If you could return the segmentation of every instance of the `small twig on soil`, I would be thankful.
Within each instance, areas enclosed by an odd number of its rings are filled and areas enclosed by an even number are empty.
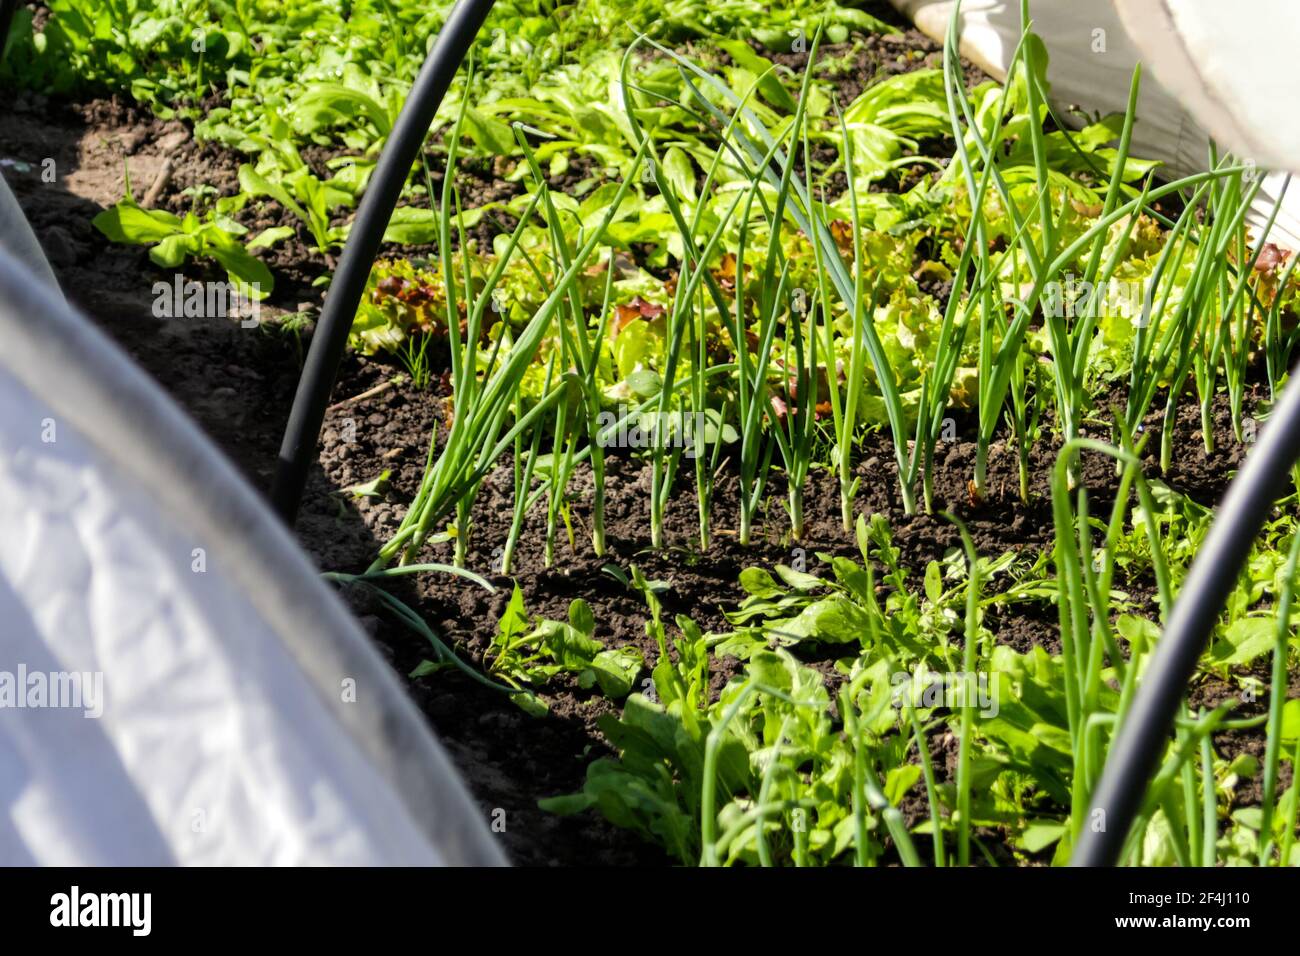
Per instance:
[[[397,379],[390,379],[361,393],[329,406],[328,411],[332,412],[339,409],[382,393],[396,385]]]
[[[153,182],[147,191],[141,203],[142,208],[149,209],[154,207],[170,180],[174,169],[173,161],[169,156],[164,161]]]

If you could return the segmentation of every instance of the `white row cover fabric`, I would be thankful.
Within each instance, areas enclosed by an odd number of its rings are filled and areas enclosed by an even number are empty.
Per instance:
[[[1143,67],[1131,153],[1163,162],[1170,179],[1207,170],[1211,129],[1221,148],[1268,171],[1247,219],[1258,236],[1281,198],[1281,208],[1267,240],[1289,250],[1300,250],[1300,182],[1283,191],[1287,171],[1300,168],[1300,112],[1294,108],[1300,77],[1291,60],[1300,34],[1294,0],[1240,0],[1230,5],[1208,0],[1030,0],[1031,28],[1042,38],[1049,52],[1048,76],[1053,104],[1062,113],[1075,106],[1091,114],[1121,113],[1126,109],[1133,68],[1141,60]],[[995,78],[1004,79],[1022,30],[1019,0],[963,0],[960,5],[959,29],[962,54]],[[942,43],[957,0],[890,0],[924,32]],[[1189,72],[1188,63],[1202,64],[1201,73]]]
[[[1300,172],[1300,114],[1295,107],[1300,93],[1300,74],[1293,59],[1300,48],[1300,20],[1295,0],[1242,0],[1227,6],[1220,0],[1113,0],[1125,28],[1162,83],[1213,136],[1239,156],[1252,158],[1263,167]]]
[[[0,249],[5,249],[53,289],[59,289],[54,273],[18,203],[4,178],[0,175]]]
[[[272,513],[162,391],[27,269],[0,249],[0,680],[0,864],[159,865],[500,864],[505,860],[446,755],[367,638]]]

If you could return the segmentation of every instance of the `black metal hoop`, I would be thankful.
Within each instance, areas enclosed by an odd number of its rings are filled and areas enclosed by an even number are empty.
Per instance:
[[[351,325],[384,233],[434,117],[454,77],[492,7],[494,0],[460,0],[446,21],[417,78],[388,139],[361,203],[325,301],[307,356],[285,430],[270,495],[273,508],[291,527],[294,523],[330,395],[345,349]]]
[[[1256,447],[1229,486],[1217,516],[1181,588],[1165,628],[1110,752],[1092,799],[1089,820],[1075,848],[1070,863],[1074,866],[1109,866],[1118,863],[1144,793],[1167,742],[1177,711],[1215,624],[1261,530],[1300,456],[1300,384],[1300,380],[1287,386]]]

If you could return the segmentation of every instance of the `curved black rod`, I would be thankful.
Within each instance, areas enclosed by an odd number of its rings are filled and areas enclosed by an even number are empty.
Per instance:
[[[1200,656],[1257,537],[1278,498],[1283,494],[1293,467],[1300,458],[1300,382],[1287,386],[1254,450],[1228,488],[1216,518],[1182,586],[1169,619],[1110,752],[1093,797],[1090,812],[1071,859],[1072,866],[1110,866],[1118,862],[1151,776],[1170,738],[1169,733]]]
[[[271,491],[272,506],[290,526],[294,522],[329,398],[345,348],[350,328],[383,236],[407,178],[443,98],[493,4],[493,0],[460,0],[446,21],[416,79],[385,146],[361,203],[322,309],[288,419]]]

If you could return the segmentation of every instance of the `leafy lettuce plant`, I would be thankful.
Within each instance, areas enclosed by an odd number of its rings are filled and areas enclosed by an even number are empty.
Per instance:
[[[282,174],[275,178],[258,173],[250,163],[239,167],[239,184],[248,196],[269,198],[274,200],[304,223],[312,236],[318,252],[326,254],[341,246],[346,234],[346,228],[332,225],[332,217],[337,209],[350,207],[354,201],[354,191],[340,187],[334,179],[322,181],[304,164],[288,174]]]
[[[607,649],[595,636],[595,617],[588,603],[578,598],[570,604],[566,621],[540,620],[530,629],[521,590],[516,584],[487,654],[487,671],[515,686],[541,686],[560,673],[573,674],[582,690],[597,687],[607,698],[622,699],[631,691],[644,662],[639,650],[633,647]]]
[[[274,227],[264,231],[245,245],[239,238],[248,231],[224,213],[232,204],[220,200],[202,220],[193,209],[181,217],[163,210],[145,209],[139,205],[132,194],[128,178],[125,196],[115,205],[99,213],[92,221],[93,226],[114,242],[151,246],[149,258],[161,268],[176,268],[191,258],[211,258],[224,267],[230,280],[244,295],[261,300],[273,290],[274,280],[266,264],[252,254],[253,250],[269,245],[283,237],[283,231]]]

